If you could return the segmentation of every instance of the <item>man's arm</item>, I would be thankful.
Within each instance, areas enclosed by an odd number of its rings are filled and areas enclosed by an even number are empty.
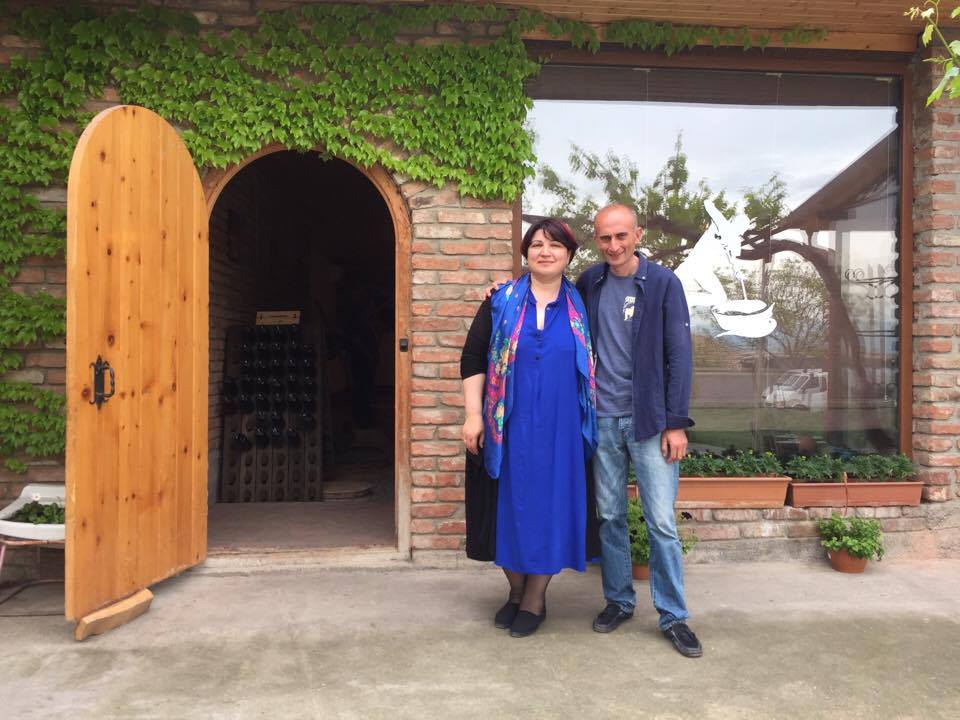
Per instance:
[[[693,370],[692,343],[689,322],[689,313],[682,285],[676,277],[672,275],[664,299],[664,355],[666,363],[665,380],[666,430],[661,437],[661,449],[665,458],[671,462],[681,459],[686,454],[687,440],[684,430],[695,424],[688,414]]]

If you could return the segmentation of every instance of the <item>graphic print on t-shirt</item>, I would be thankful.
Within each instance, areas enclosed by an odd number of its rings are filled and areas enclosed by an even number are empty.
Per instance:
[[[632,320],[634,314],[635,300],[635,296],[627,296],[624,298],[623,313],[623,317],[624,321],[628,321]]]

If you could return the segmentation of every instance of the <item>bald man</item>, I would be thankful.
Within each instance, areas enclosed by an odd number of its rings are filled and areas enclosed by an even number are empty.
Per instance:
[[[605,261],[583,271],[576,284],[585,302],[597,357],[597,373],[599,444],[593,462],[602,552],[602,578],[606,607],[593,622],[594,631],[608,634],[632,616],[637,602],[632,580],[630,545],[626,520],[628,469],[633,462],[650,542],[650,588],[662,632],[680,653],[688,657],[702,656],[702,645],[687,624],[688,614],[684,593],[681,544],[677,532],[674,507],[679,483],[679,461],[687,452],[686,428],[694,425],[688,414],[692,369],[692,350],[688,309],[681,282],[672,271],[644,258],[636,251],[643,234],[634,209],[616,203],[599,210],[594,222],[595,242]]]

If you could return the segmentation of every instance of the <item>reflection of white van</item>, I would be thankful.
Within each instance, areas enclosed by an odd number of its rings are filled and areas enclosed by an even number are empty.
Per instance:
[[[778,378],[774,385],[765,389],[761,397],[764,405],[768,407],[791,408],[814,410],[821,410],[826,408],[827,404],[828,380],[828,373],[819,369],[809,370],[792,370],[785,373]]]

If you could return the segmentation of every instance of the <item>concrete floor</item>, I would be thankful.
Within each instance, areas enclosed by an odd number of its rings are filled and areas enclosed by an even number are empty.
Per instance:
[[[598,635],[589,626],[601,604],[599,571],[561,574],[550,587],[548,619],[535,637],[514,639],[492,627],[492,615],[505,596],[502,574],[487,565],[454,570],[412,568],[355,570],[306,566],[280,572],[253,572],[222,565],[200,568],[156,587],[154,605],[146,615],[104,636],[76,644],[63,617],[0,617],[1,695],[4,718],[459,718],[923,718],[960,718],[960,613],[960,561],[873,563],[861,577],[836,574],[823,562],[696,565],[687,568],[687,597],[706,653],[702,659],[684,659],[659,635],[644,583],[638,615],[611,635]],[[49,589],[39,588],[0,607],[0,614],[39,612],[61,602]]]
[[[394,501],[391,497],[380,496],[368,499],[291,503],[255,503],[217,504],[211,507],[208,516],[208,547],[211,555],[237,552],[348,547],[396,546],[395,517]]]

